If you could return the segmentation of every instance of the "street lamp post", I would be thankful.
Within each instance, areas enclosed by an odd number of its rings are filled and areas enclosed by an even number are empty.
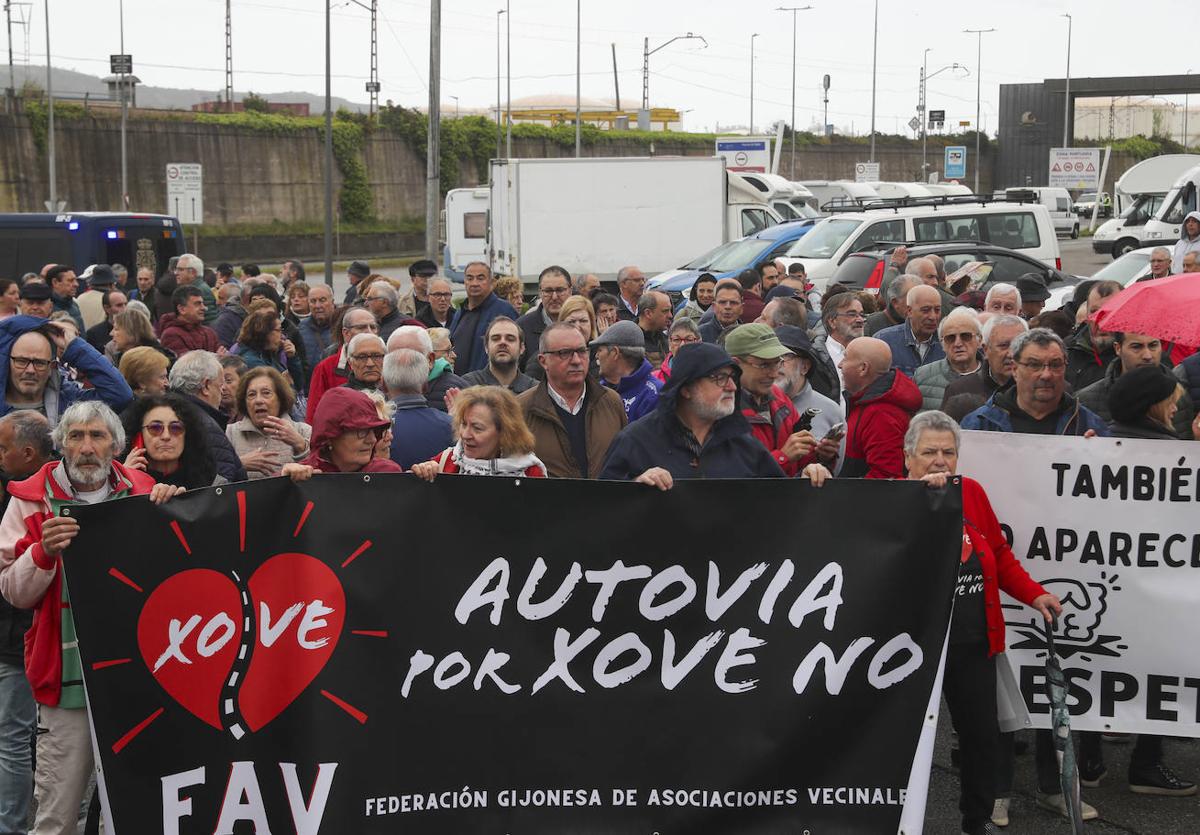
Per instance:
[[[1072,33],[1072,26],[1073,22],[1072,17],[1069,13],[1063,13],[1061,16],[1068,18],[1068,33],[1064,103],[1063,148],[1070,147],[1070,135],[1069,137],[1071,104],[1070,91],[1070,60]]]
[[[325,84],[324,167],[324,257],[325,281],[332,289],[333,281],[333,192],[332,187],[333,165],[332,138],[331,75],[331,0],[325,0]]]
[[[977,35],[977,67],[976,71],[977,81],[977,105],[975,125],[976,136],[975,149],[974,193],[979,193],[980,146],[981,85],[981,46],[982,34],[997,31],[993,28],[986,29],[964,29],[963,33],[973,33]]]
[[[509,159],[512,155],[512,129],[511,106],[511,3],[506,1],[506,18],[505,22],[506,38],[506,113],[505,117],[506,129],[506,151],[505,158]]]
[[[700,40],[706,49],[708,45],[706,39],[702,36],[688,32],[684,35],[674,37],[651,50],[649,46],[649,38],[644,39],[643,84],[642,111],[649,111],[648,79],[649,75],[649,57],[677,40],[686,40],[691,39]]]
[[[44,6],[46,21],[47,90],[48,108],[48,150],[49,200],[47,206],[48,211],[57,212],[55,136],[54,101],[52,92],[51,73],[50,21],[49,14],[49,0],[44,0]]]
[[[931,48],[924,49],[918,110],[918,117],[921,123],[920,127],[922,144],[922,164],[921,175],[922,181],[928,181],[927,150],[927,135],[926,114],[927,110],[926,99],[927,67],[927,55]]]
[[[795,162],[796,144],[795,104],[796,92],[796,55],[797,33],[797,15],[798,11],[811,10],[812,6],[802,7],[777,7],[778,11],[791,12],[793,20],[792,54],[791,113],[790,123],[791,139],[791,148],[790,179],[794,179],[796,168]]]
[[[754,136],[754,41],[760,35],[757,33],[752,33],[750,40],[750,105],[749,134]]]
[[[876,141],[875,132],[876,108],[876,81],[877,59],[878,21],[878,0],[874,2],[874,24],[873,47],[872,72],[871,117],[870,161],[875,162],[875,145]]]
[[[496,159],[501,158],[502,150],[501,105],[501,49],[500,26],[500,16],[506,13],[506,9],[498,9],[497,14],[496,43],[496,64],[497,68],[496,81],[497,92],[496,105]]]
[[[128,170],[127,159],[127,82],[128,76],[123,72],[118,76],[121,105],[121,122],[120,129],[121,151],[121,207],[123,211],[129,208],[127,177]],[[124,57],[123,4],[123,0],[119,1],[120,54]]]
[[[575,140],[575,155],[577,159],[581,156],[581,0],[577,0],[576,75]]]
[[[1185,92],[1185,101],[1183,119],[1183,140],[1182,144],[1185,150],[1187,149],[1189,136],[1188,131],[1188,118],[1189,94]],[[1188,69],[1185,74],[1190,75],[1192,70]]]

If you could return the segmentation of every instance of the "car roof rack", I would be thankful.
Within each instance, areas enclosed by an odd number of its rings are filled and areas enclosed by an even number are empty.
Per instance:
[[[898,213],[901,208],[926,207],[933,208],[972,205],[985,205],[993,203],[1011,203],[1022,204],[1039,202],[1037,195],[1033,190],[1022,189],[1011,195],[1006,193],[1000,196],[976,194],[966,195],[941,195],[918,197],[880,198],[835,198],[822,205],[820,210],[832,213],[846,213],[876,211],[890,209]]]

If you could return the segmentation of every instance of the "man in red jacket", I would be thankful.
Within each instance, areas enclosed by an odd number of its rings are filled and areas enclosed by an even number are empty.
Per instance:
[[[817,442],[810,431],[795,429],[799,418],[790,399],[774,382],[783,357],[792,353],[780,341],[772,329],[764,324],[746,324],[736,328],[727,334],[725,347],[741,371],[740,385],[742,390],[743,414],[750,423],[753,434],[768,450],[787,476],[793,477],[816,459]]]
[[[922,395],[913,381],[898,370],[891,367],[892,357],[888,344],[874,337],[859,337],[850,342],[840,363],[846,391],[847,421],[845,456],[840,475],[846,477],[894,479],[903,477],[902,443],[911,418],[922,405]]]
[[[1038,610],[1047,621],[1063,612],[1061,602],[1031,578],[1010,548],[983,488],[975,481],[965,476],[962,480],[963,536],[942,688],[960,741],[962,832],[972,834],[989,832],[994,811],[1007,820],[1007,803],[995,805],[997,768],[1001,756],[997,721],[995,656],[1005,650],[1005,626],[999,590]],[[904,458],[910,479],[924,481],[931,487],[943,487],[956,473],[960,437],[959,426],[942,411],[926,411],[911,420],[903,441]]]
[[[8,484],[11,499],[0,524],[0,591],[13,606],[36,611],[25,641],[25,670],[40,712],[34,785],[37,808],[34,833],[74,833],[94,763],[83,684],[83,671],[71,609],[62,577],[63,553],[80,530],[75,518],[60,515],[61,508],[74,504],[89,504],[148,493],[152,502],[162,503],[185,489],[155,482],[141,471],[127,469],[115,460],[126,440],[120,420],[108,406],[98,401],[79,401],[67,409],[53,432],[53,441],[64,460],[49,462],[30,478]]]
[[[343,385],[349,378],[348,359],[346,355],[346,348],[353,337],[361,333],[379,334],[379,326],[375,316],[364,308],[352,308],[344,314],[341,327],[341,348],[315,366],[309,385],[309,392],[306,413],[306,422],[312,425],[318,404],[327,390]]]
[[[222,350],[218,336],[212,328],[204,324],[206,311],[206,306],[201,291],[193,285],[186,285],[176,288],[171,299],[175,314],[167,313],[159,320],[160,338],[162,345],[179,357],[192,350],[204,350],[216,353]]]

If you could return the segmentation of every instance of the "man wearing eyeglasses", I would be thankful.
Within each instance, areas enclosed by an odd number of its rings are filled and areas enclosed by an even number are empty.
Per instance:
[[[342,386],[368,392],[381,390],[383,362],[386,354],[386,343],[375,333],[364,333],[353,336],[347,348],[348,370],[347,380]]]
[[[427,297],[428,301],[416,318],[427,328],[448,328],[453,315],[453,291],[451,283],[443,278],[434,278],[429,281]]]
[[[0,322],[0,354],[5,360],[0,366],[5,395],[0,405],[0,416],[14,410],[29,409],[44,415],[53,427],[71,403],[82,400],[102,400],[116,411],[123,410],[133,399],[132,391],[115,367],[83,339],[58,323],[27,316],[13,316]],[[69,379],[59,371],[58,361],[70,366],[93,387],[85,389],[79,381]]]
[[[828,365],[838,369],[838,390],[836,395],[830,393],[830,397],[840,397],[841,391],[845,386],[840,363],[850,342],[863,335],[866,321],[862,304],[853,292],[842,292],[827,298],[820,315],[826,332],[814,341],[814,349],[828,360]]]
[[[315,366],[309,385],[309,395],[305,421],[311,425],[315,417],[316,408],[321,398],[327,390],[341,386],[348,380],[348,370],[347,347],[352,338],[361,333],[378,334],[378,324],[373,314],[364,308],[351,308],[345,312],[342,320],[341,335],[341,348],[330,356],[325,358]]]
[[[606,480],[636,481],[665,491],[671,488],[675,480],[725,478],[783,478],[783,471],[763,445],[753,435],[738,406],[740,369],[722,347],[704,343],[686,344],[675,355],[670,381],[662,392],[655,410],[622,430],[613,443],[599,478]]]
[[[999,390],[982,406],[964,418],[961,428],[991,431],[1054,435],[1108,435],[1109,431],[1103,420],[1066,391],[1067,352],[1063,340],[1049,329],[1035,328],[1016,336],[1010,348],[1015,364],[1014,387]]]
[[[540,303],[519,318],[517,322],[523,332],[524,340],[524,349],[520,357],[519,366],[523,371],[536,354],[541,334],[552,324],[558,321],[563,304],[571,294],[571,278],[566,269],[558,266],[548,266],[540,273],[538,282]]]
[[[762,324],[746,324],[735,329],[727,335],[725,347],[740,370],[740,379],[742,414],[750,424],[752,432],[768,451],[787,477],[795,476],[807,465],[815,461],[816,440],[810,431],[796,429],[799,416],[790,399],[775,383],[784,357],[792,352],[779,341],[773,330]]]
[[[538,361],[545,373],[545,382],[517,396],[524,418],[535,439],[534,452],[544,464],[549,478],[598,478],[612,441],[628,421],[620,398],[615,391],[603,388],[588,375],[589,351],[583,335],[575,326],[565,323],[554,323],[543,332],[540,340]]]
[[[953,382],[963,377],[976,374],[981,364],[979,355],[982,331],[978,316],[971,307],[957,307],[939,323],[938,336],[946,356],[936,362],[917,368],[913,379],[922,393],[922,411],[939,409],[944,399],[946,388]]]

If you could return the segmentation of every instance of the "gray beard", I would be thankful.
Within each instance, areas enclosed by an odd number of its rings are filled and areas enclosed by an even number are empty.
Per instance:
[[[104,482],[110,469],[113,458],[100,458],[97,467],[91,470],[94,476],[81,469],[68,459],[64,459],[67,476],[75,487],[82,488],[98,489]],[[91,480],[95,476],[96,482]]]
[[[709,407],[705,404],[701,404],[693,401],[691,405],[692,410],[696,416],[703,420],[715,422],[732,414],[735,407],[735,401],[729,401],[727,405],[723,402],[718,402],[714,407]]]

